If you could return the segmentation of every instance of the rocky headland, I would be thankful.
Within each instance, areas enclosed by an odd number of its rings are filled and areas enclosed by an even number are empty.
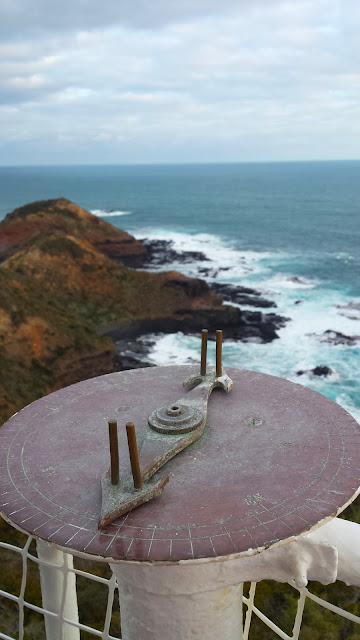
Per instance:
[[[174,258],[166,253],[171,248],[140,241],[107,223],[66,199],[60,198],[26,205],[13,211],[0,223],[0,377],[0,424],[21,407],[46,393],[89,377],[141,365],[146,347],[135,344],[138,338],[149,333],[182,331],[186,333],[199,333],[204,326],[214,333],[217,328],[223,328],[225,338],[249,341],[268,342],[278,337],[277,330],[287,321],[279,315],[246,310],[224,303],[234,293],[235,301],[262,307],[270,306],[254,290],[230,292],[218,287],[210,288],[205,281],[188,277],[173,271],[154,273],[150,271],[151,265]],[[179,260],[195,260],[200,256],[182,255]]]

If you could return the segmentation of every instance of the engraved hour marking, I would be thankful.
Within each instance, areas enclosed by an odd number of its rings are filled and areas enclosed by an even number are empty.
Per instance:
[[[260,503],[264,498],[260,493],[256,493],[258,494],[250,495],[245,497],[245,501],[247,505],[252,505]]]

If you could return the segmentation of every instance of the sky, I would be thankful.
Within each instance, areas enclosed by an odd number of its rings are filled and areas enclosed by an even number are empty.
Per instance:
[[[360,159],[360,0],[85,0],[0,0],[0,165],[165,163]]]

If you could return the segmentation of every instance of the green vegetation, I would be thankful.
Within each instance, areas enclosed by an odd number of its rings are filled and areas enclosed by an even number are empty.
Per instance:
[[[360,636],[360,630],[358,625],[328,610],[307,598],[304,611],[300,635],[300,640],[357,640]],[[257,585],[255,600],[255,606],[259,609],[285,632],[291,636],[295,619],[298,596],[298,592],[289,585],[270,581],[263,581]],[[325,586],[317,582],[310,582],[308,588],[310,592],[325,600],[334,604],[355,615],[360,616],[360,588],[352,586],[347,586],[341,582],[337,582],[331,585]],[[279,637],[263,623],[257,616],[253,614],[250,631],[250,640],[274,640]],[[250,585],[245,585],[245,596]]]
[[[44,253],[48,253],[52,255],[62,255],[65,257],[70,256],[75,259],[83,257],[85,253],[83,249],[82,249],[77,242],[70,238],[65,236],[60,236],[50,237],[45,241],[41,242],[40,247]]]
[[[36,201],[15,209],[12,213],[8,214],[7,219],[8,223],[18,219],[22,219],[24,220],[33,214],[40,216],[44,216],[44,209],[46,213],[53,212],[60,201],[65,201],[65,199],[57,199],[42,201]],[[75,212],[67,208],[62,211],[62,215],[77,220],[78,218]]]

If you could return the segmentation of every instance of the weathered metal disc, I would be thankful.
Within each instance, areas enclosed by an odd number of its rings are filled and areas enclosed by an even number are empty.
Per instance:
[[[194,430],[203,422],[204,418],[203,413],[199,410],[190,406],[176,404],[169,407],[162,407],[151,413],[148,419],[149,424],[151,428],[160,433],[175,434],[187,433]]]
[[[235,369],[228,371],[235,383],[230,395],[216,388],[209,400],[208,424],[200,440],[177,456],[158,472],[156,477],[169,474],[170,481],[161,496],[127,514],[98,532],[97,526],[101,505],[100,480],[109,463],[107,420],[116,418],[119,425],[120,475],[130,474],[125,429],[125,422],[135,422],[139,444],[146,429],[148,414],[163,406],[168,406],[184,394],[182,382],[195,368],[173,366],[120,372],[85,381],[44,397],[13,416],[0,430],[0,511],[16,526],[71,550],[104,557],[155,562],[222,556],[272,544],[311,529],[324,519],[337,514],[356,495],[360,482],[360,430],[354,419],[336,404],[312,390],[276,377]]]

